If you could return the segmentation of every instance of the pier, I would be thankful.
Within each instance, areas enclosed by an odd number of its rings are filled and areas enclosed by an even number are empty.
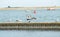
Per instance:
[[[60,30],[60,23],[0,23],[0,30]]]

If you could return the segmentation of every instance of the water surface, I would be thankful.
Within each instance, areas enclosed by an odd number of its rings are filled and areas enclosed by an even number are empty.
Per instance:
[[[0,37],[60,37],[60,31],[46,31],[34,30],[0,30]]]
[[[27,15],[31,15],[33,17],[38,18],[35,20],[31,20],[31,22],[55,22],[57,20],[59,23],[60,21],[60,9],[52,10],[46,10],[44,9],[40,10],[42,9],[37,9],[36,12],[36,14],[34,14],[34,10],[0,10],[0,22],[6,22],[10,20],[11,22],[15,22],[17,20],[22,20],[22,22],[27,22],[26,17]]]

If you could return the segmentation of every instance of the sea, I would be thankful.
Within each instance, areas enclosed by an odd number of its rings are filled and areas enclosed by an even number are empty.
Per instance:
[[[27,16],[30,16],[35,18],[37,18],[29,21],[34,22],[57,22],[55,21],[60,22],[60,9],[51,10],[43,9],[36,9],[38,10],[33,11],[35,10],[0,10],[0,22],[8,22],[8,21],[12,22],[16,22],[16,20],[19,20],[23,22],[29,22],[27,20]],[[35,12],[35,13],[34,14],[34,12]]]
[[[0,30],[0,37],[60,37],[60,31],[47,31],[35,30]]]
[[[35,10],[0,10],[0,22],[10,22],[8,21],[12,22],[16,22],[16,20],[19,20],[23,22],[24,23],[25,22],[29,22],[27,20],[27,16],[35,17],[37,19],[31,20],[29,21],[34,22],[60,22],[60,9],[51,10],[43,9],[36,9],[38,10],[33,11]],[[44,31],[46,30],[0,30],[0,37],[60,37],[60,31],[57,31],[51,30],[52,31],[48,30]]]

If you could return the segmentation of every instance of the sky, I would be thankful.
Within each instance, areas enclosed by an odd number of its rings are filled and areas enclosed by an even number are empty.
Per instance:
[[[14,7],[34,7],[47,6],[60,6],[60,0],[0,0],[0,7],[5,7],[9,6]]]

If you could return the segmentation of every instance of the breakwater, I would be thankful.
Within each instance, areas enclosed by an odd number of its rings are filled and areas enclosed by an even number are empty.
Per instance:
[[[60,30],[60,23],[0,23],[0,30]]]

